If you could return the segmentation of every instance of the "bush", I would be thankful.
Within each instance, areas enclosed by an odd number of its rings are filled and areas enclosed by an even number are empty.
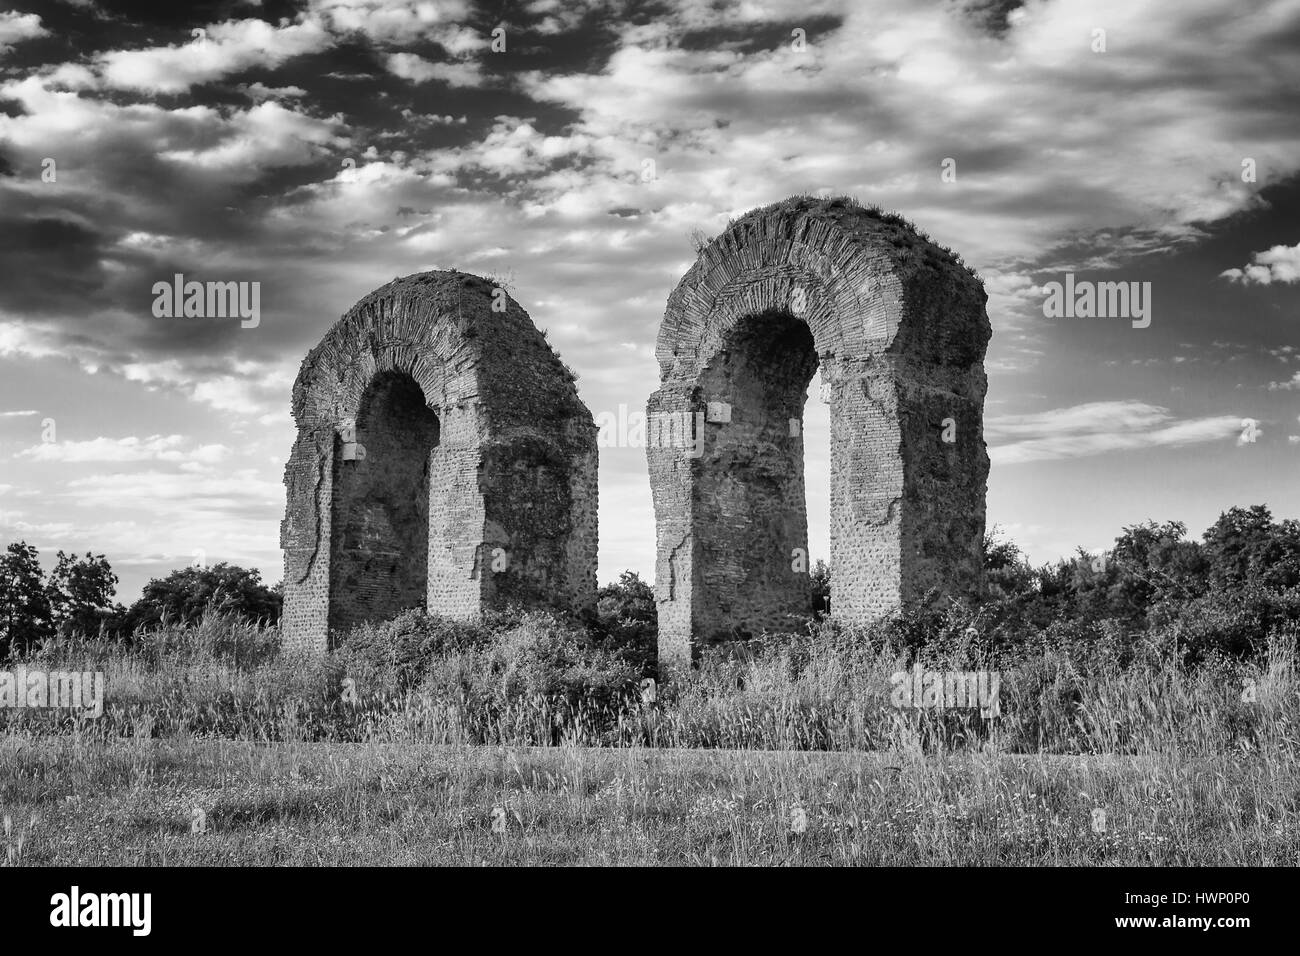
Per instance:
[[[1282,631],[1291,632],[1300,621],[1300,587],[1278,591],[1253,583],[1230,589],[1220,588],[1188,601],[1166,601],[1156,606],[1150,614],[1151,630],[1176,646],[1184,663],[1197,663],[1215,654],[1242,660],[1259,655],[1269,634]]]
[[[623,660],[644,676],[653,676],[657,670],[657,609],[653,588],[641,579],[637,572],[623,571],[618,582],[605,585],[597,592],[597,619],[594,629],[594,637],[602,650]]]
[[[622,695],[632,692],[642,672],[619,651],[610,651],[578,624],[553,611],[509,612],[490,615],[480,624],[452,621],[412,609],[385,623],[360,625],[347,634],[333,654],[336,678],[350,677],[359,693],[366,697],[410,694],[456,706],[472,718],[483,734],[497,733],[492,726],[528,710],[530,719],[547,714],[538,743],[549,742],[552,716],[563,722],[581,710],[592,721],[601,710],[616,711]]]
[[[413,608],[386,622],[363,624],[351,629],[333,654],[341,669],[373,690],[391,693],[408,691],[422,682],[437,659],[458,654],[491,643],[492,635],[485,625],[450,620]]]

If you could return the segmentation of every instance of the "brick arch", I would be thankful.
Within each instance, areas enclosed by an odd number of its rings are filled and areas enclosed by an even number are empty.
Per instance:
[[[345,629],[362,622],[391,618],[405,608],[427,604],[431,487],[430,460],[441,440],[441,423],[420,385],[406,370],[388,369],[376,373],[367,387],[347,433],[340,437],[347,452],[334,456],[330,529],[328,621],[331,629]]]
[[[796,198],[745,214],[709,245],[670,296],[657,342],[661,384],[647,404],[651,420],[695,421],[703,431],[702,454],[680,442],[647,443],[657,530],[656,588],[661,662],[688,661],[692,645],[789,625],[789,614],[806,610],[808,587],[796,550],[807,548],[803,492],[802,401],[794,409],[790,395],[812,375],[806,360],[782,363],[776,352],[798,348],[788,336],[773,343],[746,330],[779,322],[805,324],[831,412],[831,521],[832,613],[845,622],[866,623],[928,593],[959,594],[978,587],[988,461],[981,428],[986,381],[982,364],[990,333],[982,283],[951,254],[927,240],[901,220],[842,200]]]
[[[459,272],[429,272],[395,280],[357,302],[305,358],[293,390],[292,409],[298,433],[286,470],[287,506],[280,537],[285,556],[284,646],[323,652],[332,630],[390,615],[413,601],[401,575],[419,562],[388,528],[416,517],[427,522],[423,601],[431,612],[471,619],[489,606],[512,602],[584,609],[594,602],[597,538],[596,427],[577,394],[573,378],[519,304],[488,280]],[[367,422],[367,401],[379,384],[404,380],[420,391],[427,418],[403,403],[399,421]],[[436,433],[422,464],[409,462],[411,447]],[[338,564],[343,553],[356,566],[342,575]]]

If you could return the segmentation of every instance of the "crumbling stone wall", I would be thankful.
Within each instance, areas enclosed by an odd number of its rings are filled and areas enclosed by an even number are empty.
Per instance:
[[[990,334],[982,283],[951,254],[918,235],[907,223],[846,201],[797,198],[745,214],[709,245],[670,297],[656,347],[662,386],[648,400],[649,418],[704,412],[704,452],[647,443],[657,530],[656,588],[661,665],[688,663],[693,645],[778,627],[809,606],[807,531],[803,478],[802,413],[806,388],[818,367],[831,411],[831,610],[842,621],[866,623],[924,595],[960,594],[980,587],[988,459],[981,426],[986,380],[982,364]]]
[[[469,618],[508,602],[585,609],[594,605],[597,540],[596,425],[575,391],[574,379],[518,304],[489,280],[457,272],[430,272],[395,280],[359,301],[306,357],[294,387],[292,409],[299,432],[286,468],[287,508],[280,535],[286,559],[283,640],[286,648],[322,653],[332,634],[363,621],[383,620],[413,605],[452,617]]]

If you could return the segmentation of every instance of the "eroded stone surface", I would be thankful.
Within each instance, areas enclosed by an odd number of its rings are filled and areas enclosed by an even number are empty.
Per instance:
[[[704,453],[693,459],[685,448],[647,446],[658,539],[656,583],[661,665],[689,662],[692,645],[782,627],[809,605],[801,417],[807,386],[820,366],[824,399],[831,404],[831,614],[848,622],[869,622],[912,600],[973,591],[980,585],[988,464],[981,423],[986,380],[982,364],[990,334],[982,283],[950,255],[901,222],[842,200],[796,198],[744,215],[709,245],[670,297],[656,347],[662,385],[648,401],[649,415],[705,412],[713,402],[730,404],[730,422],[705,415]]]
[[[405,608],[422,605],[443,615],[472,619],[488,606],[512,603],[586,609],[594,603],[597,542],[597,431],[590,413],[578,398],[572,377],[520,306],[486,279],[458,272],[430,272],[395,280],[359,301],[306,357],[293,390],[293,412],[299,433],[286,467],[287,507],[280,538],[285,554],[284,644],[287,648],[323,652],[332,633],[364,621],[386,620]]]

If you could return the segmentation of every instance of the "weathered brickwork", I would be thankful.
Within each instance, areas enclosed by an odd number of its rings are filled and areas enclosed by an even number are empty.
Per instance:
[[[752,211],[711,243],[671,295],[657,344],[662,386],[649,398],[648,419],[680,440],[647,442],[656,531],[660,661],[669,667],[687,661],[697,645],[786,627],[809,607],[809,589],[802,425],[808,383],[819,368],[831,414],[831,613],[846,622],[867,623],[907,602],[971,592],[980,586],[988,459],[983,438],[984,356],[990,334],[982,284],[960,262],[901,222],[847,202],[800,198]],[[473,619],[489,606],[516,603],[585,609],[594,602],[597,531],[596,428],[568,373],[520,306],[486,280],[456,272],[432,272],[393,281],[356,304],[305,359],[292,398],[298,433],[286,470],[284,641],[287,647],[322,652],[337,632],[420,605],[447,616]],[[703,454],[693,447],[696,430],[703,429]]]
[[[508,603],[547,604],[581,610],[594,604],[597,541],[596,426],[577,396],[574,380],[521,307],[486,279],[457,272],[431,272],[395,280],[364,298],[339,321],[304,361],[292,394],[298,436],[286,467],[287,507],[280,538],[285,554],[284,645],[320,654],[329,646],[330,635],[363,621],[382,620],[415,605],[451,617],[474,618],[486,607]]]
[[[912,600],[972,591],[980,586],[988,460],[981,427],[986,381],[982,363],[990,334],[983,287],[956,259],[901,222],[843,201],[796,198],[746,214],[709,245],[670,297],[656,347],[662,385],[648,401],[649,415],[706,412],[704,454],[693,459],[685,448],[647,446],[657,529],[656,587],[661,665],[689,662],[692,645],[777,627],[808,607],[807,534],[803,473],[802,414],[807,385],[819,366],[831,415],[831,614],[848,622],[869,622]]]

